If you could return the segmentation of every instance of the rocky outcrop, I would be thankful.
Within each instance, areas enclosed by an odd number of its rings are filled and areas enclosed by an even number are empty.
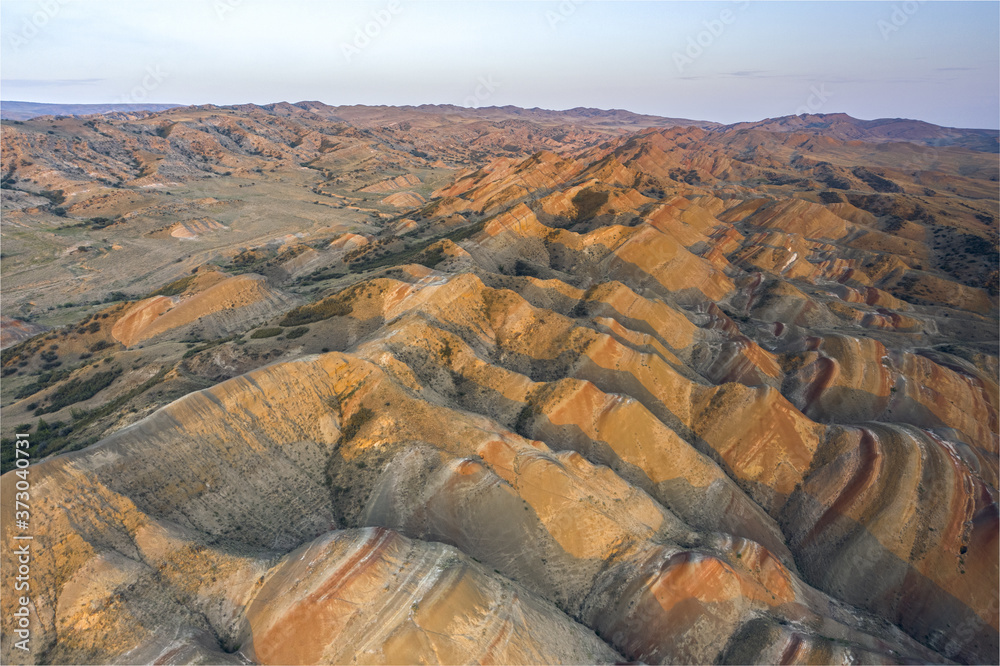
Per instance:
[[[6,348],[32,337],[45,330],[44,328],[26,321],[20,320],[2,315],[0,318],[0,348]]]
[[[384,180],[369,186],[364,187],[359,190],[361,192],[380,193],[391,192],[416,186],[421,183],[420,179],[416,175],[410,174],[400,176]]]
[[[254,663],[269,664],[306,663],[343,663],[356,659],[373,664],[416,663],[431,657],[438,663],[614,663],[622,658],[591,632],[522,587],[489,571],[452,546],[411,540],[381,527],[332,533],[292,552],[263,575],[265,581],[249,604],[239,642],[239,654]]]
[[[285,309],[294,303],[293,299],[269,286],[261,276],[242,275],[219,280],[197,292],[174,297],[156,296],[138,302],[120,317],[112,330],[113,337],[127,346],[132,346],[149,339],[170,333],[180,333],[195,324],[201,333],[211,337],[219,337],[238,331],[243,331]]]
[[[422,206],[426,200],[420,195],[414,192],[396,192],[382,199],[380,203],[391,205],[400,208],[414,208]]]

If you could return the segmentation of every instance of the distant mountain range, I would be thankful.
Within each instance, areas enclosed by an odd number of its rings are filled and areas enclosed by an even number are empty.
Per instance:
[[[755,122],[738,123],[728,127],[732,129],[757,129],[772,132],[794,132],[816,134],[847,141],[858,140],[873,143],[900,141],[916,142],[939,146],[957,146],[985,152],[997,152],[999,131],[987,129],[967,129],[943,127],[922,121],[899,118],[888,118],[872,120],[861,120],[842,113],[788,116]]]
[[[489,121],[520,120],[541,124],[576,125],[596,129],[638,129],[650,127],[691,126],[709,130],[762,130],[772,132],[816,134],[847,141],[854,140],[876,143],[903,141],[935,146],[957,146],[984,152],[1000,152],[1000,130],[944,127],[917,120],[898,118],[863,120],[841,113],[788,116],[725,125],[717,122],[640,114],[620,109],[607,110],[584,107],[563,110],[527,109],[514,106],[464,107],[447,104],[425,104],[417,106],[332,106],[316,101],[304,101],[293,104],[282,102],[259,106],[250,104],[221,107],[206,105],[196,108],[230,108],[240,110],[255,108],[274,110],[313,112],[330,119],[355,120],[362,115],[368,120],[415,112],[437,115],[452,115]],[[17,101],[0,101],[0,118],[7,120],[25,120],[45,115],[70,116],[144,111],[157,112],[184,106],[177,104],[54,104]]]
[[[398,108],[434,113],[445,113],[477,117],[490,120],[513,118],[542,123],[548,122],[590,124],[613,126],[695,126],[705,128],[724,127],[721,123],[716,122],[640,114],[620,109],[605,110],[596,108],[580,107],[564,110],[551,110],[536,108],[527,109],[514,106],[468,108],[451,105],[424,104],[417,106],[406,106]]]
[[[57,104],[16,101],[0,101],[0,118],[7,120],[25,120],[46,115],[80,115],[103,114],[113,112],[155,111],[161,111],[180,106],[180,104]]]

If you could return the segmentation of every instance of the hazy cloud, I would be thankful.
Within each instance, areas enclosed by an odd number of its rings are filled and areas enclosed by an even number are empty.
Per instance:
[[[2,79],[1,83],[5,86],[9,85],[19,87],[61,87],[87,85],[94,85],[105,81],[107,79],[101,78],[82,78],[78,79]]]

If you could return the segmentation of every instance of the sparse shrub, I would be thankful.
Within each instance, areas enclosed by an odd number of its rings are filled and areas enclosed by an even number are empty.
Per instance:
[[[851,182],[847,179],[841,176],[830,174],[823,178],[824,181],[828,187],[840,190],[851,190]]]
[[[574,218],[577,222],[586,220],[591,218],[596,214],[597,210],[607,202],[609,195],[607,192],[602,192],[589,188],[579,192],[573,197],[572,202],[575,207],[576,211]]]
[[[283,332],[281,328],[275,327],[266,327],[255,330],[250,337],[254,339],[268,338],[278,336]]]
[[[961,237],[964,252],[974,255],[991,255],[995,254],[997,250],[993,243],[986,239],[981,237],[969,234],[962,234]]]
[[[64,407],[89,399],[108,386],[121,374],[120,367],[112,370],[96,373],[86,378],[70,380],[53,392],[49,399],[49,403],[41,409],[41,413],[55,412]]]
[[[514,275],[525,277],[540,277],[540,276],[536,268],[529,262],[519,259],[515,261],[514,271]]]
[[[296,339],[303,336],[309,331],[308,327],[302,326],[303,327],[298,327],[291,330],[286,333],[287,339]]]
[[[216,339],[197,346],[192,342],[187,343],[188,350],[183,354],[182,358],[189,358],[201,352],[238,338],[240,336],[232,335],[227,337]],[[237,344],[242,344],[245,342],[241,340],[236,340]],[[268,336],[260,336],[263,337],[270,337]]]
[[[345,316],[351,313],[353,309],[348,301],[353,292],[352,288],[322,299],[318,302],[297,307],[288,313],[278,324],[284,327],[293,327],[324,320],[336,316]]]
[[[111,342],[101,339],[89,346],[89,351],[95,353],[99,352],[103,350],[115,346]]]
[[[533,420],[539,413],[538,408],[530,403],[525,403],[516,420],[513,428],[514,432],[526,437],[530,436],[529,426]]]
[[[344,442],[353,439],[364,425],[374,417],[375,413],[366,407],[360,406],[352,415],[343,426],[341,435]]]
[[[17,401],[32,395],[46,388],[69,377],[70,370],[61,370],[57,372],[47,371],[40,374],[36,380],[27,386],[23,386],[13,395]],[[28,409],[33,409],[39,405],[33,403],[28,405]]]
[[[892,232],[897,231],[902,228],[905,221],[899,216],[894,215],[889,217],[885,223],[884,230],[887,232]]]
[[[417,263],[418,263],[432,269],[444,259],[443,247],[439,245],[426,249],[417,259]]]
[[[870,187],[877,192],[892,193],[899,193],[904,191],[903,188],[892,181],[881,176],[863,167],[859,167],[852,170],[853,175],[862,180]]]
[[[195,275],[190,275],[174,281],[149,294],[148,297],[159,296],[173,296],[182,294],[190,285],[194,279]]]

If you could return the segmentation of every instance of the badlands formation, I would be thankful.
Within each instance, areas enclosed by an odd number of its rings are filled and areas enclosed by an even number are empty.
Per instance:
[[[15,535],[32,535],[28,651],[15,648],[18,598],[5,590],[0,606],[3,663],[904,663],[991,663],[998,655],[998,167],[996,134],[902,121],[861,121],[842,115],[804,116],[727,126],[592,110],[335,107],[308,102],[10,120],[3,123],[3,572],[16,571]],[[14,522],[16,432],[29,440],[30,527]]]

